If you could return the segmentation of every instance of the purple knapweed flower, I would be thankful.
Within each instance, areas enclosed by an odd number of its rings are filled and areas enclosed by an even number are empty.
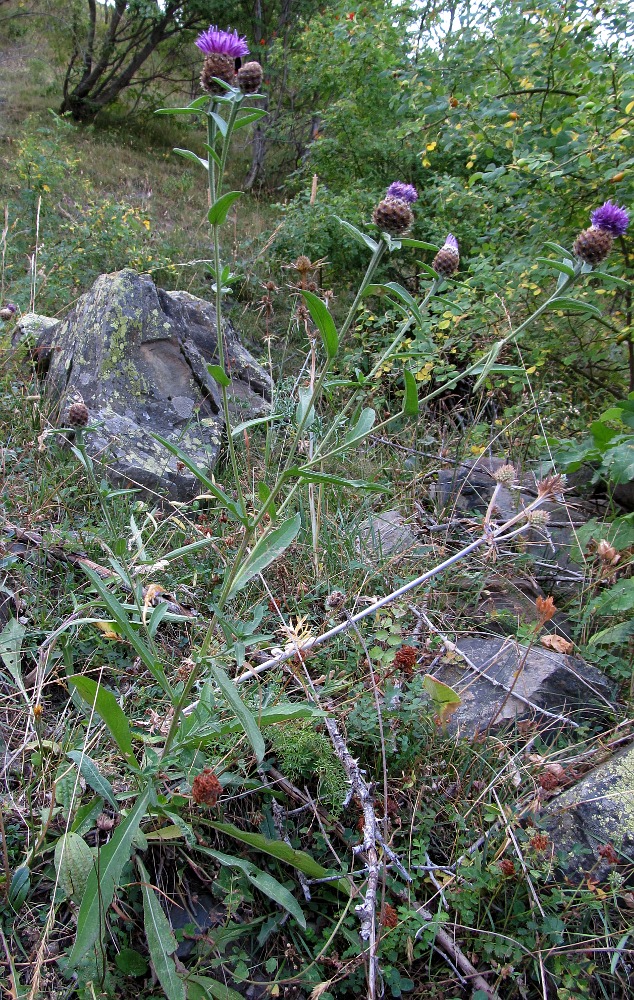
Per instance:
[[[215,26],[210,25],[209,29],[201,34],[197,39],[195,45],[206,55],[221,54],[236,58],[244,56],[250,52],[245,36],[241,38],[236,30],[230,30],[224,31]]]
[[[459,251],[459,247],[457,238],[453,234],[449,233],[446,238],[444,245],[444,247],[447,247],[457,252]]]
[[[416,188],[412,185],[399,181],[395,181],[387,188],[386,197],[400,200],[405,202],[410,205],[418,199],[418,194]]]
[[[590,216],[592,225],[594,227],[608,233],[615,238],[624,235],[629,225],[629,215],[626,209],[615,204],[608,200],[599,208],[593,211]]]

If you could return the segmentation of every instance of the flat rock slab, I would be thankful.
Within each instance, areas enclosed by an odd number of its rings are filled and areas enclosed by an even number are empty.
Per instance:
[[[465,636],[458,641],[455,661],[444,662],[436,672],[438,679],[454,688],[463,701],[451,718],[452,728],[468,736],[483,730],[493,723],[497,726],[533,718],[543,729],[559,730],[564,723],[550,716],[562,716],[577,723],[610,714],[612,690],[603,674],[580,658],[561,654],[538,647],[528,648],[511,639]]]
[[[206,366],[217,361],[216,314],[213,305],[184,292],[167,292],[157,288],[149,276],[126,270],[101,276],[60,325],[42,322],[38,345],[51,350],[44,391],[57,408],[60,426],[66,423],[69,404],[82,399],[89,409],[91,430],[85,438],[90,455],[101,464],[104,475],[115,485],[136,486],[186,501],[202,490],[196,478],[152,436],[155,432],[178,446],[198,465],[209,472],[220,453],[224,431],[220,393]],[[223,328],[227,374],[231,377],[230,406],[236,423],[266,413],[272,396],[271,379],[240,343],[229,322]],[[26,332],[34,336],[40,318],[30,318]]]
[[[573,787],[551,799],[542,814],[542,822],[550,834],[562,868],[569,875],[583,876],[591,871],[593,878],[604,880],[612,869],[609,861],[598,854],[598,848],[609,844],[613,847],[621,863],[631,865],[634,858],[634,745],[630,745],[607,762],[602,764],[589,773]]]
[[[398,555],[417,554],[422,548],[420,541],[399,510],[389,510],[373,514],[359,525],[357,542],[358,548],[362,553],[379,559],[383,559]]]

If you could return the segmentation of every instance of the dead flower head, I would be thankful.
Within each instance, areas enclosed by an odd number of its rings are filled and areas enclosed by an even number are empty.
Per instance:
[[[512,464],[504,464],[493,473],[493,478],[497,483],[506,487],[507,488],[511,488],[516,485],[516,470]]]
[[[537,484],[537,488],[538,498],[560,502],[564,502],[564,494],[566,486],[566,476],[562,474],[554,474],[556,475],[546,477]]]
[[[192,797],[195,803],[199,805],[215,806],[218,798],[222,791],[222,787],[215,773],[209,768],[204,768],[194,779],[192,786]]]
[[[546,598],[538,597],[536,601],[536,609],[537,609],[539,625],[542,625],[551,620],[554,616],[557,610],[554,604],[553,598],[550,596]]]

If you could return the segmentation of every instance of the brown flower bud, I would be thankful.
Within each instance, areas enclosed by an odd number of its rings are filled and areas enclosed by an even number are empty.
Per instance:
[[[258,91],[262,82],[263,73],[261,65],[256,61],[250,61],[240,68],[237,75],[238,85],[241,91],[246,94],[252,94]]]
[[[88,409],[84,403],[76,402],[71,405],[68,412],[68,423],[70,427],[79,428],[85,427],[89,421],[89,413]]]

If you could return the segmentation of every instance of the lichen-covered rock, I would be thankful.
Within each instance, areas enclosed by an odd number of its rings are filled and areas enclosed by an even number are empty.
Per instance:
[[[100,277],[54,332],[54,344],[46,381],[46,396],[56,404],[61,424],[69,404],[82,398],[89,410],[91,431],[86,436],[88,450],[111,482],[166,493],[172,498],[186,501],[198,492],[198,481],[152,436],[155,432],[175,443],[199,465],[209,471],[219,455],[224,428],[218,388],[207,372],[206,363],[217,361],[215,311],[211,305],[185,293],[158,290],[149,276],[125,270]],[[271,384],[268,376],[240,344],[233,328],[227,323],[224,332],[228,374],[233,378],[230,391],[236,422],[265,412],[271,397]]]
[[[581,877],[591,870],[593,878],[604,879],[610,871],[610,851],[604,850],[609,844],[623,864],[630,864],[634,853],[634,745],[631,745],[583,777],[576,785],[553,798],[547,805],[542,815],[542,823],[549,832],[564,871],[569,875]]]

